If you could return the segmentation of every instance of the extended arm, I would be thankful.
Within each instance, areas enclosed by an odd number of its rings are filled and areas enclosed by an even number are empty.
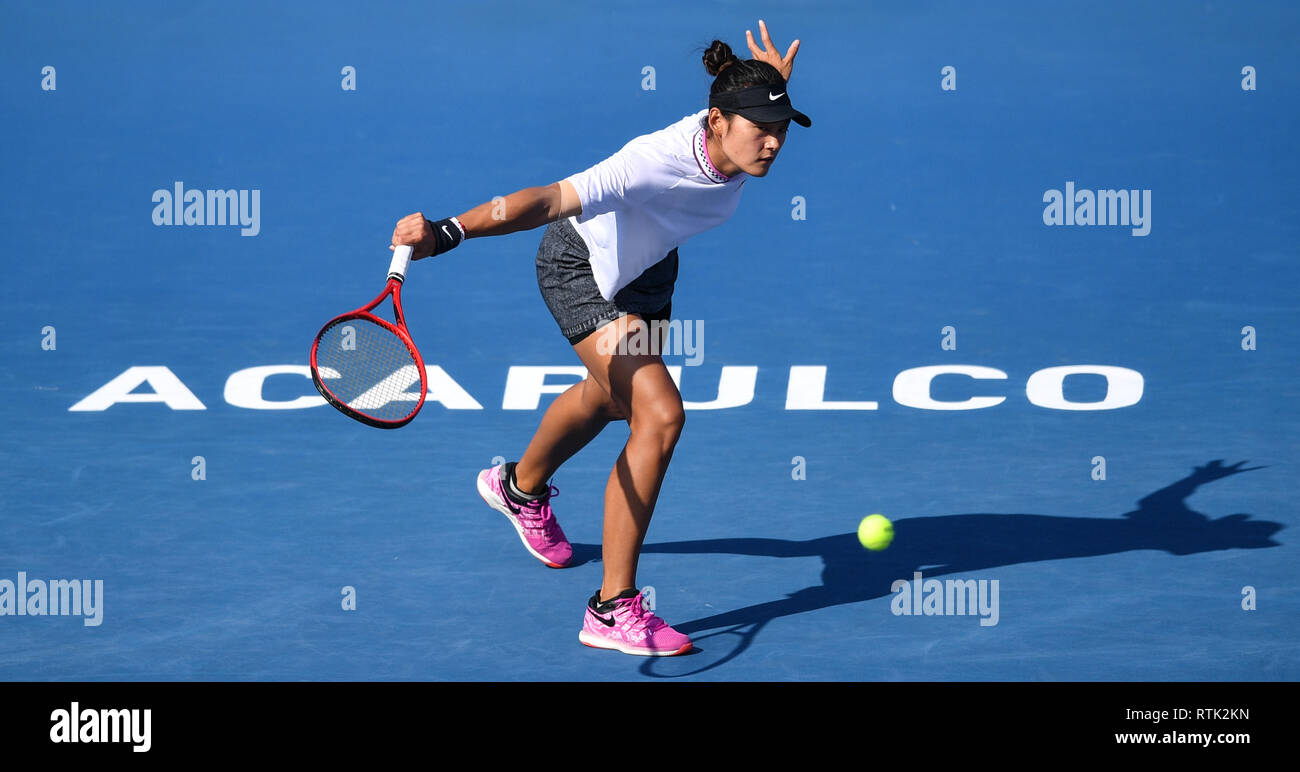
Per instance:
[[[501,201],[488,201],[456,217],[465,231],[465,238],[500,235],[532,229],[569,216],[581,214],[581,204],[574,188],[566,179],[546,186],[524,188],[508,195]],[[434,253],[437,242],[432,223],[419,211],[401,219],[396,225],[391,245],[408,244],[415,246],[413,257],[418,260]]]

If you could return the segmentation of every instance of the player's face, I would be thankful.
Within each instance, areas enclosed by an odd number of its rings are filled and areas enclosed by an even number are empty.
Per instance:
[[[735,115],[731,122],[730,129],[722,142],[724,150],[729,158],[743,171],[753,176],[762,177],[768,173],[785,141],[790,121],[789,119],[775,123],[755,123],[740,115]]]

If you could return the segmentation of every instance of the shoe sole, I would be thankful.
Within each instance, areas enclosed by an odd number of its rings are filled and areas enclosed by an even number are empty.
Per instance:
[[[481,473],[476,479],[476,487],[482,499],[491,507],[505,516],[514,527],[521,542],[528,552],[548,567],[558,569],[566,565],[554,563],[537,552],[528,542],[521,525],[503,501],[489,488]]]
[[[633,648],[621,643],[613,642],[584,630],[579,633],[580,643],[592,648],[618,651],[625,654],[639,656],[675,656],[687,653],[693,649],[693,644],[689,642],[676,650],[671,651],[663,650],[652,650]]]

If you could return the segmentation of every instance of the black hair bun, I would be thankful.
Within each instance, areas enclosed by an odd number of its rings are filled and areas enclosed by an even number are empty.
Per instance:
[[[710,75],[716,76],[728,65],[740,61],[739,57],[735,56],[730,46],[724,42],[715,39],[702,57],[704,65]]]

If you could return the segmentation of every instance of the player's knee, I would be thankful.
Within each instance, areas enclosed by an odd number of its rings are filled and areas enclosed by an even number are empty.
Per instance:
[[[673,399],[661,398],[634,405],[630,423],[632,432],[657,439],[667,449],[675,445],[683,430],[685,422],[685,412],[680,398]]]

